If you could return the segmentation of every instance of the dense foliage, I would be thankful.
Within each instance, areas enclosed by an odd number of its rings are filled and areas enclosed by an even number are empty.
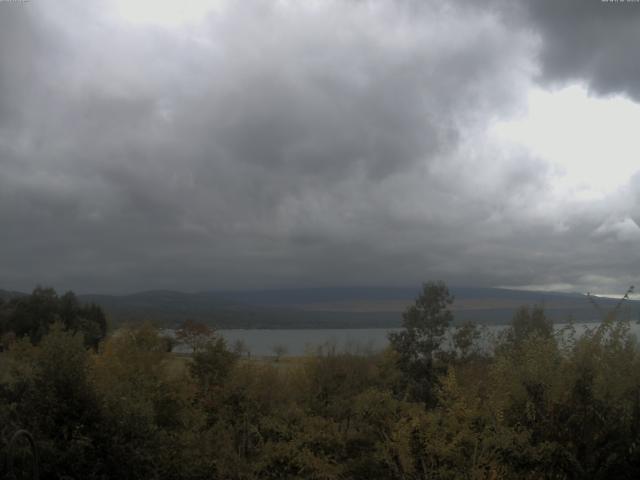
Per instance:
[[[228,349],[223,340],[213,335],[188,358],[169,353],[165,341],[151,325],[121,329],[105,339],[97,350],[88,348],[80,331],[55,318],[36,346],[27,332],[0,356],[0,425],[22,426],[34,432],[41,448],[44,478],[107,479],[428,479],[559,479],[636,478],[640,473],[640,351],[626,321],[610,315],[596,328],[579,335],[571,328],[555,333],[539,307],[518,310],[512,326],[485,348],[489,340],[472,325],[462,325],[448,336],[450,295],[443,284],[425,284],[423,293],[405,315],[405,332],[393,338],[389,350],[372,356],[338,351],[328,345],[309,357],[274,362],[243,358]]]
[[[8,300],[0,299],[0,345],[4,346],[11,343],[15,337],[28,337],[35,345],[47,334],[54,323],[59,322],[70,332],[80,332],[87,346],[97,347],[98,343],[105,337],[107,330],[107,324],[105,315],[102,309],[94,304],[81,304],[73,292],[68,292],[60,297],[53,289],[38,287],[29,295],[16,296]]]

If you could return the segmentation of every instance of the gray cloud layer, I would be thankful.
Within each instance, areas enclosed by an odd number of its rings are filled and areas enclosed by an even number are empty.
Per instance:
[[[414,284],[428,278],[443,278],[453,283],[493,285],[565,284],[577,288],[621,288],[638,270],[634,225],[624,224],[637,202],[638,185],[592,204],[557,199],[549,189],[550,167],[527,152],[494,144],[486,135],[487,124],[520,108],[531,83],[582,79],[600,93],[625,92],[634,97],[640,92],[632,42],[619,47],[634,35],[635,14],[552,1],[507,8],[497,1],[492,9],[465,2],[324,1],[299,3],[250,0],[231,3],[196,26],[179,30],[130,25],[105,14],[100,3],[61,2],[0,5],[0,223],[0,287],[27,289],[37,282],[84,291],[125,291],[153,288],[198,289],[303,285]],[[592,27],[595,17],[605,21],[599,29]]]
[[[598,94],[613,94],[623,92],[638,100],[640,96],[640,57],[637,46],[640,41],[640,9],[636,1],[618,2],[598,0],[541,0],[527,2],[529,18],[541,36],[543,45],[540,57],[542,63],[544,80],[555,82],[564,82],[572,80],[580,80],[585,82]]]

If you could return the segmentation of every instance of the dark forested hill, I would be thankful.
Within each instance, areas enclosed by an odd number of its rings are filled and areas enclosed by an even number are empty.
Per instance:
[[[20,292],[4,290],[0,289],[0,299],[4,300],[8,300],[15,297],[25,296],[27,294]]]
[[[208,323],[220,328],[352,328],[395,327],[400,325],[402,312],[414,299],[421,288],[417,287],[346,287],[232,291],[213,291],[194,293],[159,290],[123,295],[79,295],[80,301],[97,303],[106,311],[114,323],[152,320],[163,325],[172,326],[188,318]],[[453,309],[456,321],[472,320],[480,323],[491,324],[507,323],[518,306],[536,304],[543,305],[549,317],[556,322],[563,322],[571,318],[579,322],[598,320],[599,314],[584,294],[571,293],[523,291],[493,288],[460,286],[450,288],[455,298]],[[636,320],[640,311],[640,301],[626,303],[623,310]],[[603,310],[612,309],[618,300],[607,298],[597,298]],[[21,293],[0,290],[0,298],[14,296]]]
[[[347,288],[320,288],[186,293],[170,291],[152,291],[120,296],[98,295],[82,295],[83,300],[98,303],[117,321],[134,321],[144,319],[153,319],[165,324],[171,324],[190,318],[211,323],[220,328],[345,328],[394,327],[400,325],[401,313],[414,299],[420,288],[374,287],[351,287]],[[556,322],[562,322],[571,318],[580,322],[598,320],[598,312],[582,293],[538,292],[476,287],[452,287],[451,291],[455,297],[453,308],[456,321],[474,320],[481,323],[496,324],[509,322],[517,306],[529,304],[543,305],[549,316]],[[640,302],[630,302],[624,307],[633,318],[637,317]],[[599,302],[604,310],[615,307],[617,299],[599,298]]]

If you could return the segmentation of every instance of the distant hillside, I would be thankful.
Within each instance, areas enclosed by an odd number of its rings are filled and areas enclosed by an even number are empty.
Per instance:
[[[26,294],[21,292],[11,291],[4,290],[0,289],[0,299],[5,300],[7,300],[16,297],[25,296]]]
[[[81,295],[82,300],[100,303],[116,322],[151,319],[165,325],[173,325],[187,318],[211,323],[219,328],[349,328],[396,327],[401,324],[401,314],[419,293],[419,288],[375,287],[351,287],[347,288],[318,288],[187,293],[171,291],[152,291],[120,296],[96,295]],[[470,320],[487,324],[501,324],[509,322],[518,306],[536,304],[543,305],[548,315],[556,322],[563,322],[571,318],[579,322],[598,320],[598,312],[589,302],[585,295],[577,293],[539,292],[477,287],[451,287],[455,299],[453,310],[456,321]],[[625,304],[625,313],[636,319],[640,310],[640,302],[635,301]],[[598,298],[598,302],[605,310],[614,308],[617,299]]]
[[[420,292],[420,287],[337,287],[333,288],[312,288],[238,291],[215,291],[192,293],[173,291],[148,291],[125,295],[78,295],[81,301],[95,303],[103,307],[114,324],[133,323],[150,320],[164,326],[174,326],[188,318],[208,323],[218,328],[353,328],[398,327],[401,323],[401,314]],[[453,309],[455,321],[460,322],[470,320],[485,324],[508,324],[519,305],[543,305],[549,317],[556,322],[564,322],[571,318],[578,322],[597,321],[600,314],[589,302],[585,295],[577,293],[540,292],[478,287],[458,286],[450,289],[455,298]],[[640,301],[630,301],[625,304],[623,312],[638,320]],[[598,303],[606,310],[614,308],[617,299],[598,298]],[[0,290],[0,298],[11,298],[25,293]]]

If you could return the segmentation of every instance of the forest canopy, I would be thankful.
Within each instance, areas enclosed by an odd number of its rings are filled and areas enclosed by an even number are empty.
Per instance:
[[[640,352],[629,322],[615,312],[581,335],[571,326],[555,331],[539,306],[525,306],[516,313],[512,325],[492,339],[471,323],[451,328],[450,295],[443,283],[427,283],[413,305],[404,312],[404,328],[383,352],[366,354],[338,350],[330,344],[303,358],[254,359],[231,350],[215,331],[199,338],[192,356],[169,353],[166,341],[151,324],[124,328],[99,341],[97,350],[85,339],[81,321],[71,322],[62,312],[62,298],[39,290],[33,299],[2,306],[3,312],[38,311],[46,328],[25,328],[6,352],[0,353],[0,426],[29,429],[40,447],[43,478],[106,479],[404,479],[555,479],[636,478],[640,473]],[[445,330],[452,332],[450,344],[445,341]],[[197,325],[189,324],[189,331],[199,332]]]
[[[83,305],[72,291],[59,296],[53,288],[36,287],[30,295],[15,296],[6,300],[0,298],[0,344],[11,343],[13,337],[28,337],[32,343],[37,344],[47,334],[54,323],[60,322],[64,329],[74,333],[80,333],[84,340],[85,345],[96,348],[107,332],[107,324],[106,317],[102,309],[93,303]]]

